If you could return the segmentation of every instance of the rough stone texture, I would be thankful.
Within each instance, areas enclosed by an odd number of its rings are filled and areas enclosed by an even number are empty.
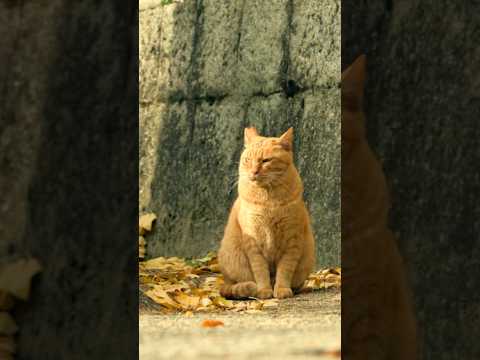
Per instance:
[[[318,265],[336,265],[340,258],[339,201],[340,151],[340,99],[338,89],[340,67],[340,0],[318,2],[283,0],[269,1],[237,0],[225,2],[202,0],[185,0],[162,6],[160,1],[140,2],[140,45],[141,130],[140,151],[140,211],[154,211],[158,217],[155,230],[147,239],[147,256],[193,256],[217,248],[230,207],[236,196],[236,181],[238,161],[243,144],[243,127],[254,124],[265,135],[278,136],[290,126],[295,128],[296,161],[306,186],[305,197],[310,209],[318,246]]]
[[[368,132],[371,143],[383,161],[393,196],[392,225],[400,240],[399,244],[409,268],[415,295],[418,319],[423,333],[424,350],[423,354],[426,359],[474,359],[480,356],[478,321],[480,316],[480,306],[478,298],[480,259],[480,208],[477,195],[480,189],[479,151],[480,127],[480,79],[478,68],[480,53],[478,42],[480,35],[480,7],[478,2],[420,1],[375,1],[363,2],[344,0],[342,4],[342,65],[346,66],[360,53],[367,52],[369,76],[366,101]]]
[[[60,1],[9,1],[0,3],[0,59],[7,62],[0,67],[1,101],[0,140],[0,239],[0,261],[7,261],[14,256],[33,256],[43,264],[43,271],[34,281],[30,301],[16,308],[15,316],[20,328],[17,338],[18,352],[16,359],[82,359],[137,358],[136,330],[137,318],[137,223],[138,171],[137,166],[138,66],[137,49],[138,10],[136,4],[89,1],[75,3]]]
[[[336,358],[324,352],[339,350],[341,341],[340,316],[340,294],[337,290],[301,295],[281,301],[277,307],[253,314],[225,312],[215,313],[196,313],[191,318],[181,314],[175,315],[156,315],[148,313],[141,313],[139,323],[139,355],[142,360],[172,359],[176,358],[188,360],[195,359],[318,359],[332,360]],[[223,321],[224,327],[209,329],[202,328],[200,325],[204,319],[213,319]]]
[[[49,68],[57,46],[52,25],[35,15],[39,11],[47,17],[55,17],[59,6],[53,2],[48,6],[33,3],[25,4],[22,14],[19,6],[15,7],[3,1],[0,5],[0,58],[3,62],[0,68],[0,155],[0,258],[16,253],[21,244],[25,229],[28,204],[28,188],[36,159],[40,129],[39,120],[44,97],[46,73],[43,69]],[[32,27],[39,31],[31,31]]]

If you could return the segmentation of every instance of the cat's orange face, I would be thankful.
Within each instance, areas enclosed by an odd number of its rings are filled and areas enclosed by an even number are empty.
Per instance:
[[[239,173],[240,180],[247,181],[260,186],[267,186],[279,180],[293,162],[292,146],[293,136],[293,129],[291,128],[280,137],[261,137],[254,128],[245,128],[245,148],[240,158]]]

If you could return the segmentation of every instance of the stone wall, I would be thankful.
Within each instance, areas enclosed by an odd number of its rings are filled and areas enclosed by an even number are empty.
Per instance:
[[[140,1],[140,212],[153,211],[158,217],[155,230],[147,240],[147,256],[194,256],[218,247],[229,210],[236,196],[236,180],[238,161],[243,144],[243,127],[254,124],[264,135],[277,136],[291,126],[295,129],[296,163],[305,183],[305,197],[310,210],[317,241],[319,265],[338,264],[340,260],[340,120],[340,96],[338,87],[340,71],[340,0],[310,1],[287,0],[265,1],[241,0],[226,1],[186,0],[164,5],[162,1]]]
[[[367,1],[342,0],[342,66],[346,66],[361,53],[367,53],[368,73],[366,102],[368,134],[370,142],[382,160],[392,192],[391,223],[410,271],[424,346],[424,359],[468,359],[479,358],[478,323],[480,315],[478,300],[480,257],[480,205],[477,195],[480,189],[480,153],[478,149],[480,145],[480,80],[478,69],[480,54],[478,43],[480,36],[480,7],[478,2],[453,2],[441,0]]]
[[[42,264],[43,272],[35,277],[29,302],[20,302],[14,313],[18,326],[16,359],[126,359],[138,357],[137,331],[138,317],[137,230],[137,195],[138,117],[137,47],[138,7],[136,2],[124,3],[88,1],[73,3],[60,0],[6,1],[0,3],[0,151],[0,263],[8,262],[15,258],[34,257]]]

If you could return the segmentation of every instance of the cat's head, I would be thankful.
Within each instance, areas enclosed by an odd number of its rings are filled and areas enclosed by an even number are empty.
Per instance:
[[[365,116],[363,110],[364,89],[366,74],[366,59],[365,55],[361,55],[342,73],[341,80],[342,121],[341,122],[342,129],[341,131],[342,141],[350,142],[354,142],[365,138]]]
[[[273,183],[282,177],[286,171],[293,163],[293,128],[289,128],[286,132],[279,137],[266,137],[260,136],[255,128],[251,127],[244,130],[244,141],[245,147],[241,155],[239,167],[239,175],[241,180],[244,180],[260,186],[268,185]]]

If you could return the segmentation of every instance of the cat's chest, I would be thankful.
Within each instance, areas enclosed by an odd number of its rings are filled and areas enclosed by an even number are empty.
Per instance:
[[[298,223],[296,213],[299,211],[289,206],[284,207],[273,208],[251,207],[245,208],[241,210],[239,220],[243,233],[253,239],[257,244],[266,249],[272,249],[280,247],[285,243],[287,235],[295,228]]]

